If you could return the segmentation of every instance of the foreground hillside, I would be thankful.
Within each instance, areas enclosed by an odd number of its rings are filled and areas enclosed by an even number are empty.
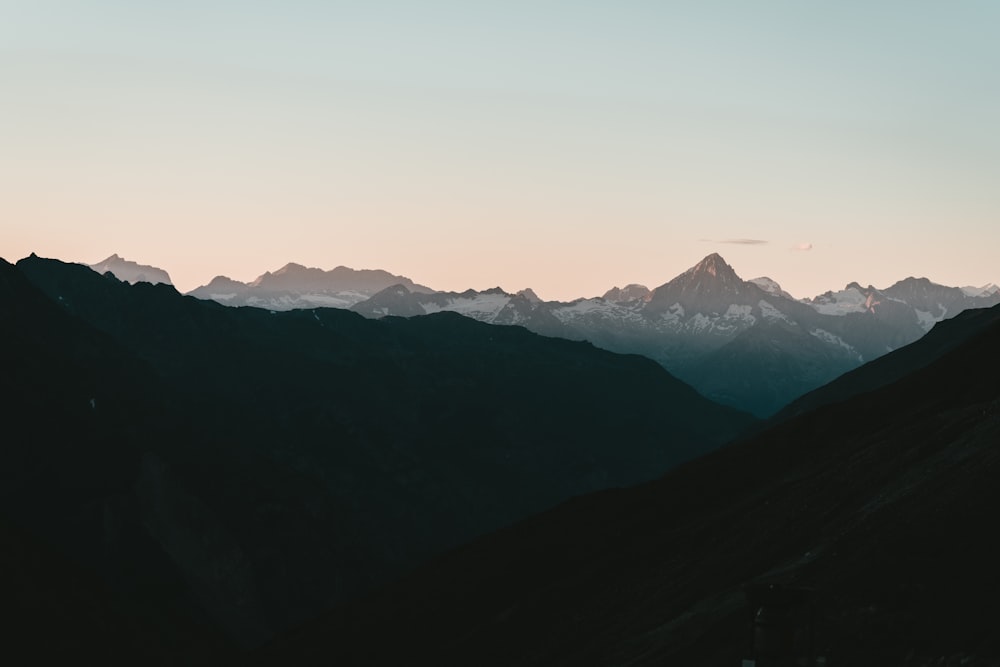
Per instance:
[[[754,609],[746,598],[770,586],[810,599],[781,617],[797,655],[823,656],[830,665],[997,664],[1000,654],[996,597],[1000,587],[1000,543],[993,535],[1000,499],[1000,322],[990,317],[981,330],[922,369],[878,389],[795,418],[749,440],[680,467],[655,482],[634,489],[611,491],[583,497],[447,554],[393,586],[270,646],[266,657],[275,662],[387,665],[406,664],[555,665],[736,665],[751,653]],[[768,627],[777,628],[778,616],[771,606]],[[811,615],[812,649],[806,648]]]
[[[749,416],[713,404],[645,358],[612,354],[582,343],[540,337],[517,327],[493,327],[455,315],[374,321],[337,308],[277,313],[251,308],[230,308],[180,295],[169,285],[129,285],[79,266],[34,257],[2,266],[4,393],[3,419],[13,434],[2,449],[4,482],[1,511],[78,563],[97,571],[129,610],[143,609],[154,627],[182,628],[191,623],[247,647],[353,597],[442,551],[582,493],[649,480],[684,460],[719,447],[754,422]]]

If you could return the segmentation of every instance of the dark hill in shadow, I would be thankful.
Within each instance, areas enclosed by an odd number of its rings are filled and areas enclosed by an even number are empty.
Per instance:
[[[997,602],[1000,585],[1000,543],[995,538],[995,519],[1000,509],[1000,323],[994,322],[922,369],[881,388],[795,418],[750,439],[684,465],[642,487],[587,495],[458,549],[410,574],[406,579],[272,644],[261,656],[265,661],[378,665],[414,664],[543,665],[733,665],[750,655],[754,613],[744,591],[774,585],[812,598],[813,655],[839,665],[995,664],[1000,655]],[[780,620],[773,605],[758,626],[809,654],[805,606]]]
[[[5,444],[3,509],[33,534],[43,534],[74,558],[98,571],[116,591],[139,591],[130,604],[173,615],[159,623],[216,626],[247,647],[372,588],[437,553],[579,494],[649,480],[682,461],[717,448],[754,422],[749,416],[711,403],[646,358],[602,352],[588,344],[541,337],[518,327],[493,327],[454,314],[373,321],[347,311],[326,308],[277,313],[251,308],[231,308],[179,295],[170,285],[128,284],[79,266],[33,257],[3,267],[2,304],[30,302],[30,308],[5,317],[6,362],[21,364],[3,379],[15,401],[4,406],[4,420],[27,437]]]
[[[215,664],[231,654],[200,603],[189,594],[180,571],[141,525],[141,504],[134,485],[142,458],[170,443],[169,398],[150,370],[120,349],[112,339],[73,317],[36,290],[14,267],[0,259],[0,391],[4,434],[0,448],[0,606],[4,620],[0,651],[10,662],[40,664],[76,662],[82,658],[107,664]]]

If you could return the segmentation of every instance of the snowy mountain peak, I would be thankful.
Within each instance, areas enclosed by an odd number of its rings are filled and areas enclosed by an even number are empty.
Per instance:
[[[619,303],[637,300],[648,301],[651,295],[651,290],[645,286],[640,284],[628,284],[623,289],[616,286],[606,292],[602,297],[606,301]]]
[[[706,257],[696,265],[667,283],[654,290],[648,304],[649,312],[656,313],[668,311],[674,304],[679,304],[687,313],[726,313],[729,307],[735,305],[746,306],[756,304],[763,294],[762,290],[756,285],[742,280],[720,255],[713,253]]]
[[[764,276],[749,280],[748,282],[755,284],[768,294],[779,296],[789,299],[794,299],[788,292],[784,291],[778,283],[769,277]]]

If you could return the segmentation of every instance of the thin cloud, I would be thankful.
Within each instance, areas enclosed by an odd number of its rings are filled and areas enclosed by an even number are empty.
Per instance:
[[[703,242],[706,242],[728,244],[749,245],[760,245],[769,243],[765,240],[753,239],[724,239],[720,240],[706,239],[699,239]]]
[[[801,251],[803,252],[812,250],[813,244],[809,242],[804,242],[794,245],[791,249],[794,251]]]

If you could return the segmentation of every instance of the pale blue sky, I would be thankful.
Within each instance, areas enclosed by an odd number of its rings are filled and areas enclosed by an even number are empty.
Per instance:
[[[954,285],[1000,281],[1000,39],[1000,3],[990,2],[303,2],[0,1],[0,254],[12,261],[31,252],[92,263],[114,252],[167,269],[184,290],[222,273],[245,281],[285,263],[388,269],[441,289],[534,287],[545,299],[592,295],[630,281],[656,286],[716,250],[747,278],[767,273],[798,297],[858,281],[883,286],[912,274]],[[768,241],[757,245],[720,243],[741,237]],[[790,249],[811,242],[808,253]]]

